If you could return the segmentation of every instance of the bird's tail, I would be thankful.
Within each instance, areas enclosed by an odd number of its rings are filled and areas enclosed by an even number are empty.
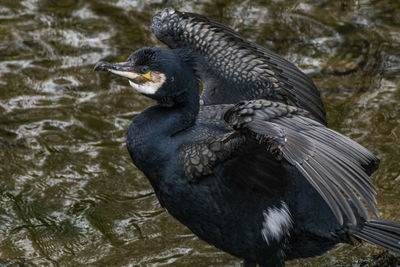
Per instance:
[[[400,254],[400,223],[390,221],[382,220],[370,220],[365,223],[362,229],[358,232],[352,234],[352,235],[361,239],[365,241],[381,247]]]

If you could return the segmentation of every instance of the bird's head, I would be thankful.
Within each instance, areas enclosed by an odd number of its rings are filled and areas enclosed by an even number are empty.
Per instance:
[[[136,51],[129,56],[126,62],[118,63],[98,62],[93,69],[96,71],[107,71],[120,76],[127,78],[131,86],[139,92],[153,99],[157,100],[160,104],[169,105],[173,105],[176,99],[192,87],[197,85],[197,81],[192,69],[182,60],[176,51],[157,47],[146,47]]]

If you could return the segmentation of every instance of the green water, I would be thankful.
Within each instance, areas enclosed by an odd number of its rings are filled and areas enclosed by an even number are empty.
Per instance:
[[[349,136],[368,148],[381,158],[380,169],[372,176],[378,192],[378,206],[384,219],[400,220],[400,1],[345,0],[339,1],[216,1],[64,0],[0,0],[0,265],[25,266],[240,266],[240,260],[216,249],[200,240],[161,208],[146,178],[131,162],[125,146],[125,135],[131,118],[153,102],[133,92],[124,79],[91,70],[98,60],[124,61],[133,50],[143,46],[160,45],[149,30],[150,18],[159,9],[169,5],[181,10],[205,14],[233,27],[243,36],[280,54],[296,64],[312,77],[322,94],[327,111],[330,127]],[[289,266],[341,266],[371,264],[379,265],[378,252],[371,252],[369,245],[342,245],[321,257],[288,263]]]

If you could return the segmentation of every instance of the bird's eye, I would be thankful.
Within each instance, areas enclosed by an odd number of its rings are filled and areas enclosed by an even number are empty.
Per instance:
[[[141,68],[141,72],[144,74],[148,73],[149,71],[149,67],[148,66],[144,66]]]

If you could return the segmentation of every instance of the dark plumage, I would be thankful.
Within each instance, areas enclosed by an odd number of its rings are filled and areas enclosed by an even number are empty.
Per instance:
[[[152,19],[152,29],[158,38],[173,49],[143,48],[133,53],[125,63],[99,62],[94,69],[108,71],[127,78],[134,89],[159,102],[155,106],[148,108],[133,119],[127,135],[127,147],[134,163],[149,179],[161,204],[176,218],[202,239],[244,260],[246,265],[274,266],[283,265],[285,260],[319,255],[341,242],[350,242],[352,236],[400,253],[400,224],[376,219],[370,219],[363,200],[376,217],[375,190],[369,176],[378,166],[379,160],[366,149],[348,138],[326,127],[325,112],[318,92],[311,80],[292,64],[263,48],[246,41],[230,28],[199,15],[165,9]],[[198,78],[205,84],[200,98]]]
[[[204,89],[201,99],[205,105],[220,104],[235,104],[242,100],[249,100],[261,97],[286,103],[292,105],[302,107],[309,111],[312,116],[321,123],[326,124],[325,110],[318,91],[310,78],[300,71],[297,67],[280,56],[262,47],[247,41],[230,28],[213,20],[197,14],[181,12],[168,8],[152,17],[151,29],[158,39],[166,44],[171,48],[190,48],[191,62],[197,74],[204,84]]]

